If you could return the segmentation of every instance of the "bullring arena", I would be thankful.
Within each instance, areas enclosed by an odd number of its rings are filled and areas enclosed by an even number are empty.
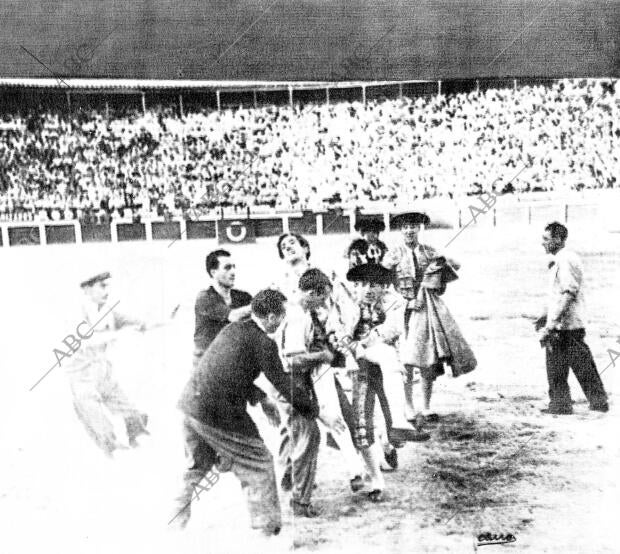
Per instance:
[[[203,281],[203,255],[215,245],[207,241],[186,242],[167,248],[167,244],[82,245],[21,248],[2,253],[5,263],[21,270],[5,280],[2,305],[13,317],[2,334],[16,339],[5,343],[3,367],[15,368],[3,381],[3,402],[12,423],[5,428],[7,474],[14,476],[3,495],[4,543],[20,545],[19,552],[43,547],[53,552],[171,551],[165,546],[168,502],[182,458],[175,403],[191,365],[191,300]],[[356,504],[343,484],[336,454],[330,449],[321,450],[317,499],[326,512],[319,520],[301,523],[285,515],[291,542],[297,551],[335,551],[352,548],[362,552],[467,552],[480,532],[512,532],[521,551],[613,552],[614,512],[617,508],[617,416],[612,412],[602,417],[589,414],[582,398],[577,396],[577,416],[569,422],[541,419],[537,408],[544,403],[546,388],[543,355],[530,323],[522,315],[535,312],[541,295],[531,284],[544,277],[538,227],[514,227],[469,229],[453,244],[452,252],[467,264],[447,298],[479,360],[479,367],[470,375],[440,383],[435,405],[445,417],[429,442],[405,447],[401,452],[401,470],[387,476],[388,502],[371,509]],[[75,274],[71,271],[76,250],[84,263],[105,257],[118,282],[118,298],[141,313],[156,316],[178,300],[185,303],[178,321],[169,329],[125,336],[117,346],[119,379],[152,417],[152,441],[130,459],[109,462],[87,438],[73,414],[63,373],[57,368],[31,392],[27,390],[54,362],[53,352],[72,324],[62,323]],[[618,279],[618,235],[590,225],[572,239],[590,268],[591,345],[600,370],[611,363],[607,350],[617,347],[615,322],[620,316],[606,293]],[[187,533],[187,552],[218,551],[223,537],[240,537],[230,551],[248,551],[241,528],[247,520],[240,487],[226,475],[198,503]],[[270,281],[270,270],[279,263],[273,240],[259,239],[259,244],[235,247],[240,287],[253,291]],[[329,259],[338,259],[346,242],[343,236],[339,241],[311,239],[312,247]],[[611,365],[602,377],[614,400],[615,369]],[[450,232],[427,232],[429,242],[441,244]],[[579,527],[566,527],[562,518],[579,512]],[[263,423],[262,427],[274,444],[273,430]],[[521,262],[518,271],[512,266],[516,255]],[[39,306],[36,318],[28,307]]]
[[[411,7],[361,2],[351,19],[339,24],[331,8],[306,2],[298,9],[238,4],[229,42],[199,29],[195,7],[184,6],[177,17],[164,1],[124,9],[105,1],[112,15],[94,31],[85,25],[104,16],[89,4],[48,14],[33,1],[20,2],[30,19],[6,12],[16,53],[21,43],[22,62],[0,55],[0,285],[0,403],[3,415],[0,498],[0,553],[47,552],[51,554],[298,552],[524,552],[611,553],[619,550],[615,526],[620,509],[617,367],[620,350],[620,309],[616,300],[620,271],[619,188],[620,148],[618,64],[607,45],[595,56],[593,35],[562,6],[553,6],[557,48],[547,61],[536,56],[528,32],[553,45],[543,22],[553,14],[542,3],[526,15],[516,2],[505,2],[505,14],[521,14],[517,25],[504,16],[480,60],[472,53],[494,22],[472,8],[475,24],[463,26],[461,11],[422,2],[420,20]],[[430,440],[400,447],[398,470],[385,473],[384,500],[376,504],[351,491],[341,458],[322,432],[313,502],[321,513],[315,518],[296,517],[289,506],[290,493],[279,489],[283,523],[280,535],[265,543],[250,531],[250,519],[241,486],[231,473],[223,473],[193,501],[191,522],[182,533],[170,527],[170,512],[184,466],[184,447],[177,401],[192,371],[195,294],[208,286],[204,257],[215,248],[228,248],[238,268],[235,287],[254,294],[271,285],[285,272],[275,244],[280,233],[297,232],[308,239],[314,264],[343,278],[356,220],[373,215],[388,224],[382,239],[391,247],[401,239],[389,216],[413,210],[428,213],[432,222],[421,231],[421,241],[460,261],[458,277],[443,297],[478,360],[477,369],[458,378],[440,377],[432,399],[440,422],[429,426]],[[115,377],[132,402],[149,415],[149,435],[136,447],[107,458],[86,433],[74,411],[64,362],[57,356],[80,321],[80,282],[93,267],[112,272],[111,297],[121,311],[156,322],[180,306],[167,325],[142,332],[122,329],[108,350]],[[609,413],[592,411],[572,373],[573,416],[541,415],[548,400],[545,352],[532,325],[545,301],[548,260],[540,242],[546,225],[554,220],[568,226],[568,245],[584,262],[587,307],[586,338],[609,398]],[[305,50],[295,35],[308,19],[308,27],[328,34],[363,19],[373,25],[345,35],[357,51],[352,57],[344,37]],[[256,406],[248,408],[273,456],[279,448],[279,432]],[[578,14],[599,14],[600,32],[613,35],[614,11],[596,1],[589,6],[575,4]],[[442,65],[438,34],[441,18],[458,30],[444,45],[450,61]],[[202,69],[199,39],[204,34],[221,59]],[[232,8],[215,7],[203,24],[215,32]],[[35,22],[45,17],[75,33],[67,41]],[[402,8],[404,20],[433,32],[413,34],[395,26]],[[487,60],[507,56],[516,40],[522,48],[502,70]],[[143,50],[136,55],[130,32],[117,29],[132,24]],[[194,20],[184,39],[173,23]],[[127,441],[120,416],[111,416],[118,434]],[[320,64],[332,49],[339,54],[329,67]],[[24,39],[40,34],[48,49]],[[581,33],[583,44],[570,36],[571,24]],[[291,22],[290,32],[278,31],[279,20]],[[415,385],[414,404],[422,405],[420,386]],[[239,48],[238,65],[227,57]],[[458,56],[464,44],[470,61]]]

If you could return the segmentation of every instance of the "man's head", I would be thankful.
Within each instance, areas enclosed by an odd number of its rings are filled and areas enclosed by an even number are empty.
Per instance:
[[[301,235],[293,233],[287,233],[281,235],[278,240],[277,245],[279,256],[288,263],[294,263],[299,261],[308,260],[310,257],[310,247],[308,241]]]
[[[234,286],[236,275],[236,267],[229,252],[223,249],[219,249],[209,253],[206,258],[206,270],[210,277],[220,286],[226,288],[231,288]]]
[[[98,273],[81,282],[80,285],[87,297],[95,304],[100,307],[105,304],[109,296],[109,289],[108,291],[111,276],[110,272],[104,272]]]
[[[546,226],[543,235],[542,244],[547,254],[555,254],[564,247],[568,234],[567,228],[559,222],[552,222]]]
[[[379,240],[379,234],[385,230],[385,224],[381,219],[375,218],[367,218],[365,219],[361,219],[356,223],[355,228],[364,238],[367,241],[372,244]]]
[[[399,228],[406,244],[414,246],[418,245],[418,236],[422,225],[428,225],[430,222],[430,218],[425,214],[417,212],[408,212],[410,213],[399,214],[392,219],[392,225],[397,228]]]
[[[383,266],[375,263],[365,263],[357,266],[349,270],[347,274],[347,279],[355,284],[355,293],[358,303],[366,303],[373,304],[377,302],[382,298],[393,279],[392,272]]]
[[[303,273],[299,280],[298,284],[301,294],[300,305],[306,310],[313,310],[321,307],[325,307],[333,288],[330,279],[322,272],[316,268],[312,268]]]
[[[252,300],[251,307],[253,315],[260,320],[266,332],[270,334],[275,332],[283,321],[286,314],[286,298],[280,291],[269,289],[264,289],[257,293]]]

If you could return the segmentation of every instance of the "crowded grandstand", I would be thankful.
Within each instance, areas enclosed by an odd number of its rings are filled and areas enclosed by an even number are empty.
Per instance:
[[[204,108],[182,113],[170,106],[157,106],[144,110],[125,108],[117,111],[32,109],[3,113],[0,128],[0,218],[5,221],[58,221],[107,222],[111,220],[141,220],[208,215],[223,209],[258,212],[366,208],[438,197],[455,199],[489,190],[499,195],[617,187],[620,169],[617,80],[559,80],[549,86],[539,85],[380,100],[245,107],[217,110]]]
[[[620,222],[617,217],[620,171],[619,3],[606,0],[534,1],[252,0],[228,1],[14,0],[0,8],[0,250],[3,262],[0,402],[6,411],[0,513],[4,521],[0,552],[208,554],[457,553],[494,545],[524,552],[616,552],[615,516],[620,511],[617,370],[620,306],[611,300],[620,277]]]

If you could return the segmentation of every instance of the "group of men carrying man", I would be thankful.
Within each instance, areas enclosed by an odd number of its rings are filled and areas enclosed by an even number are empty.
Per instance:
[[[424,441],[431,437],[422,427],[440,419],[430,408],[434,380],[449,366],[454,377],[474,370],[477,361],[441,298],[460,265],[418,241],[419,230],[430,221],[425,214],[413,212],[393,217],[392,226],[400,227],[402,242],[389,250],[379,238],[384,222],[373,219],[361,220],[356,228],[361,234],[347,248],[346,284],[333,272],[324,272],[312,264],[309,242],[302,236],[286,232],[278,238],[277,252],[285,267],[280,280],[254,296],[234,288],[237,269],[229,252],[217,249],[206,257],[206,270],[213,284],[196,299],[193,371],[178,405],[184,414],[183,433],[187,463],[172,522],[183,529],[190,519],[192,498],[197,486],[214,468],[235,473],[247,497],[252,527],[267,536],[277,535],[283,525],[273,458],[246,406],[260,404],[269,422],[281,428],[279,463],[282,469],[281,490],[291,491],[291,506],[295,517],[315,517],[318,513],[311,501],[321,440],[320,425],[327,433],[327,443],[340,450],[353,493],[364,489],[367,475],[368,501],[381,502],[385,485],[382,471],[398,468],[397,449],[407,442]],[[607,412],[608,399],[588,345],[584,342],[583,269],[578,256],[564,247],[568,230],[556,221],[546,227],[542,245],[550,256],[548,301],[544,314],[534,323],[546,350],[550,405],[543,412],[561,416],[573,413],[567,380],[569,367],[574,371],[593,411]],[[125,326],[146,330],[147,324],[107,309],[109,272],[101,272],[80,283],[85,295],[84,324],[91,324],[87,343],[73,359],[69,374],[76,413],[94,440],[109,456],[123,447],[107,412],[123,415],[130,447],[138,446],[140,437],[147,433],[147,417],[131,404],[113,378],[105,350],[117,331]],[[413,406],[413,386],[419,371],[424,409],[417,414]]]
[[[328,443],[340,450],[353,493],[365,488],[364,475],[368,476],[368,500],[380,503],[385,486],[382,471],[398,468],[396,449],[408,442],[429,440],[430,435],[422,429],[424,422],[435,422],[439,417],[429,410],[433,382],[443,371],[443,360],[436,360],[430,367],[420,366],[425,411],[415,414],[412,397],[417,351],[424,336],[428,308],[426,293],[441,294],[459,266],[418,242],[420,227],[429,222],[427,215],[413,212],[397,216],[392,223],[401,228],[404,242],[401,248],[388,251],[378,234],[385,228],[382,220],[362,219],[357,226],[360,235],[347,250],[348,268],[345,284],[334,272],[323,272],[312,263],[309,242],[302,236],[290,233],[279,236],[277,252],[285,267],[281,280],[252,297],[234,288],[235,266],[229,252],[220,249],[208,254],[205,267],[214,284],[197,297],[194,369],[178,406],[185,413],[184,434],[188,464],[182,490],[177,499],[176,525],[185,526],[190,517],[192,496],[198,483],[214,466],[235,473],[247,495],[252,525],[267,535],[277,535],[281,527],[281,513],[273,459],[246,408],[260,403],[270,422],[281,425],[279,461],[283,471],[280,488],[290,492],[293,515],[314,518],[318,513],[311,501],[315,481],[322,426],[328,434]],[[261,373],[267,378],[260,389],[254,383]],[[476,366],[471,353],[467,372]],[[376,398],[381,409],[375,409]]]

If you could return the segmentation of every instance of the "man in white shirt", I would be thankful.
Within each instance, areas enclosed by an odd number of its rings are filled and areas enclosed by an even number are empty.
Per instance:
[[[277,340],[285,357],[284,362],[285,370],[289,368],[292,358],[286,358],[287,354],[306,351],[305,338],[308,318],[301,306],[308,293],[301,290],[299,286],[300,279],[312,266],[310,259],[310,246],[306,238],[298,234],[289,233],[280,235],[277,244],[279,257],[285,262],[286,268],[284,278],[278,288],[288,297],[290,309]],[[350,474],[350,481],[352,490],[358,490],[361,479],[356,479],[361,469],[354,459],[352,453],[354,449],[351,437],[347,433],[338,400],[337,387],[333,371],[329,370],[329,361],[327,367],[321,370],[315,391],[322,407],[323,422],[330,431],[335,444],[339,446],[345,457],[345,463]],[[348,334],[352,332],[359,318],[359,311],[348,291],[342,282],[335,278],[330,280],[329,290],[325,300],[329,305],[330,323],[338,328],[341,335]],[[295,439],[291,445],[291,434],[287,425],[288,411],[282,403],[284,425],[282,426],[279,459],[280,465],[285,469],[282,483],[284,491],[291,488],[291,448],[295,449]],[[357,366],[352,355],[348,352],[345,358],[345,367]],[[330,421],[326,422],[325,415]],[[327,369],[327,374],[322,373]]]
[[[77,337],[69,335],[64,343],[71,349],[70,360],[67,371],[75,411],[88,433],[107,456],[111,457],[117,449],[125,449],[126,445],[116,436],[113,421],[109,418],[109,413],[120,415],[124,418],[129,447],[139,446],[138,437],[149,432],[145,429],[148,421],[148,415],[138,410],[128,398],[114,377],[113,366],[109,358],[109,346],[118,338],[120,329],[132,327],[141,332],[160,325],[165,322],[148,324],[138,319],[129,317],[116,309],[118,302],[110,306],[108,299],[111,276],[110,272],[105,271],[91,275],[79,284],[85,296],[82,305],[82,320],[76,328]],[[171,318],[176,314],[176,308],[172,313]]]
[[[285,330],[281,350],[292,374],[308,374],[319,405],[319,419],[331,435],[343,456],[343,461],[349,477],[351,489],[356,492],[363,487],[362,468],[342,411],[338,391],[338,369],[345,365],[344,353],[336,351],[330,344],[330,335],[342,336],[351,329],[341,320],[339,308],[332,297],[333,284],[324,273],[315,268],[305,271],[299,281],[299,292],[300,298],[297,306],[290,306],[288,325],[295,320],[291,330]]]
[[[546,349],[546,362],[550,401],[548,409],[543,409],[544,413],[563,415],[572,413],[572,402],[568,383],[569,367],[572,369],[590,405],[590,410],[608,412],[607,396],[588,345],[584,342],[585,328],[583,282],[583,269],[581,261],[576,253],[565,248],[568,231],[565,226],[557,222],[552,222],[545,229],[542,243],[546,252],[554,257],[549,264],[548,300],[545,313],[536,323],[537,330],[541,329],[540,340]]]
[[[126,448],[116,437],[113,424],[107,413],[121,414],[125,421],[130,446],[137,446],[136,438],[142,434],[149,434],[146,430],[147,416],[135,408],[123,392],[113,376],[112,365],[108,357],[108,347],[115,339],[119,330],[124,327],[133,326],[142,332],[147,326],[139,320],[129,318],[114,309],[116,305],[108,306],[108,288],[111,275],[106,271],[87,278],[80,285],[85,295],[82,310],[83,320],[76,331],[80,338],[74,341],[73,352],[70,366],[67,372],[73,397],[74,408],[79,418],[98,446],[110,457],[117,448]],[[81,327],[87,328],[83,335]]]

